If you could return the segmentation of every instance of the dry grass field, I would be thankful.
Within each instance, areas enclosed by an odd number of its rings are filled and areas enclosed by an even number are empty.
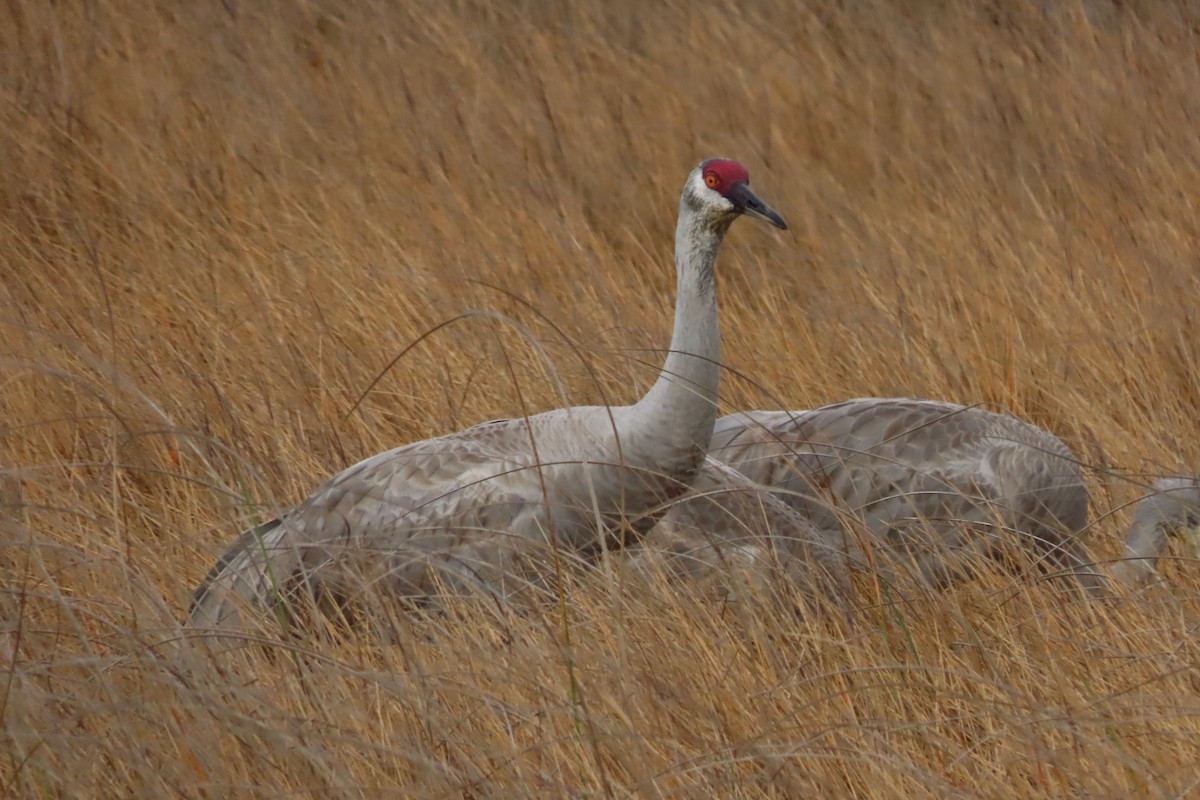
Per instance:
[[[1084,601],[1035,575],[994,572],[950,591],[888,606],[869,580],[859,581],[855,625],[799,618],[774,595],[725,603],[698,589],[629,585],[615,567],[579,577],[562,607],[521,614],[452,604],[445,616],[409,620],[394,645],[352,632],[212,653],[180,626],[191,590],[241,527],[297,500],[335,470],[395,444],[566,403],[629,402],[649,386],[671,329],[673,216],[684,175],[703,156],[736,156],[791,230],[735,225],[718,266],[725,364],[721,407],[808,407],[860,395],[922,395],[1008,410],[1060,434],[1090,467],[1094,553],[1117,558],[1129,510],[1147,476],[1200,468],[1200,311],[1200,17],[1180,3],[641,3],[628,0],[549,2],[13,2],[0,9],[0,686],[0,797],[357,797],[1177,797],[1200,792],[1200,569],[1176,549],[1160,585],[1104,603]]]

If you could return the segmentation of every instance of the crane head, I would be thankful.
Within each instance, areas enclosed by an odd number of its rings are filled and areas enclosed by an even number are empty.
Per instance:
[[[749,173],[743,165],[733,159],[711,158],[701,163],[694,172],[690,187],[697,201],[723,215],[736,216],[744,214],[761,219],[780,229],[787,230],[787,224],[780,216],[749,189]]]

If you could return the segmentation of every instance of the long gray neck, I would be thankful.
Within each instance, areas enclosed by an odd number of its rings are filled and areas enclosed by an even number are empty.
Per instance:
[[[708,449],[716,416],[720,368],[720,338],[715,290],[714,269],[718,250],[731,220],[718,220],[715,224],[692,205],[686,189],[680,203],[675,248],[677,287],[674,326],[669,352],[656,383],[634,408],[634,423],[639,430],[666,446]]]
[[[1158,558],[1167,547],[1169,535],[1193,525],[1200,506],[1200,493],[1191,480],[1165,479],[1155,482],[1156,494],[1148,495],[1140,501],[1135,511],[1124,549],[1123,560],[1114,566],[1113,572],[1118,581],[1130,586],[1136,586],[1155,577]]]
[[[1165,550],[1167,542],[1166,522],[1162,520],[1142,519],[1136,515],[1130,529],[1121,561],[1114,565],[1113,573],[1118,582],[1130,586],[1136,586],[1151,580],[1156,574],[1156,568],[1159,555]]]

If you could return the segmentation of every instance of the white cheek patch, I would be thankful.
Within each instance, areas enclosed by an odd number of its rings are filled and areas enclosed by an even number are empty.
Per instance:
[[[697,173],[691,181],[694,193],[697,197],[702,199],[707,205],[727,211],[733,211],[733,203],[726,198],[719,192],[707,186],[702,175]]]

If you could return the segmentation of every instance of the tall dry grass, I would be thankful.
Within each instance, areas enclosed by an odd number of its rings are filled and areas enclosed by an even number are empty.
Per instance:
[[[866,590],[857,627],[800,621],[772,598],[726,605],[687,589],[631,590],[609,574],[581,578],[563,613],[515,615],[457,605],[442,619],[411,621],[395,646],[352,635],[209,655],[178,626],[191,588],[242,525],[299,498],[323,477],[373,451],[489,419],[575,402],[628,401],[648,386],[671,326],[671,227],[680,180],[701,156],[729,153],[750,165],[756,187],[793,225],[781,235],[744,223],[733,231],[720,264],[726,408],[809,406],[857,395],[922,395],[1005,408],[1061,434],[1094,470],[1094,550],[1115,558],[1137,475],[1197,467],[1200,111],[1196,13],[1180,4],[737,3],[533,2],[15,3],[0,9],[0,399],[4,465],[0,605],[0,795],[63,797],[426,797],[1183,796],[1200,785],[1200,712],[1194,564],[1167,564],[1168,586],[1112,604],[1080,604],[1034,579],[994,574],[945,594],[886,609]]]

